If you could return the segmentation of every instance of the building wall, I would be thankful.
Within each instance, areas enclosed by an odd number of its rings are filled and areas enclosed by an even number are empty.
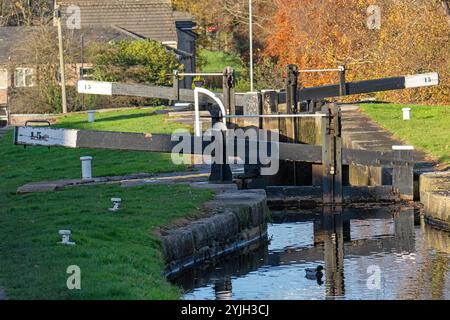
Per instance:
[[[11,83],[10,72],[9,72],[7,67],[1,67],[0,65],[0,105],[7,105],[8,103],[8,87],[9,89]]]
[[[8,89],[0,89],[0,105],[7,105],[8,101]]]

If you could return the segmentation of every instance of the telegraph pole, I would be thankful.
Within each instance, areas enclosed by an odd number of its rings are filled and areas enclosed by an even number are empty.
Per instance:
[[[254,79],[253,60],[253,15],[252,4],[252,0],[249,0],[249,27],[250,47],[250,91],[253,92],[254,90]]]
[[[60,66],[60,70],[62,97],[62,110],[63,114],[67,114],[67,106],[66,85],[65,72],[64,53],[63,40],[62,29],[62,25],[61,8],[58,4],[55,8],[56,13],[55,16],[56,21],[58,30],[59,50]]]

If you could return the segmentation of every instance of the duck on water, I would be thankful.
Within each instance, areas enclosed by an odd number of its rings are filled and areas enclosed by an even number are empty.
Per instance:
[[[324,267],[320,265],[316,268],[307,268],[305,269],[306,275],[305,277],[309,280],[317,281],[317,282],[320,286],[323,285],[324,282],[322,280],[324,275],[323,273]]]

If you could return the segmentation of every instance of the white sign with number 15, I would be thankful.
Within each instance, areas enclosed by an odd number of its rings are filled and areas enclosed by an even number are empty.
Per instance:
[[[438,73],[426,73],[428,74],[423,74],[410,76],[406,76],[405,79],[405,88],[414,88],[430,86],[435,86],[439,84],[439,77]]]
[[[91,81],[83,80],[79,80],[78,83],[77,87],[78,93],[88,94],[105,95],[112,95],[112,83],[108,82]]]

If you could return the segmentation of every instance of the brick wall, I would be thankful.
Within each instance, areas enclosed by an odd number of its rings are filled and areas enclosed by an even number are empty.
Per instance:
[[[7,89],[0,89],[0,105],[6,105],[8,102],[7,93]]]

